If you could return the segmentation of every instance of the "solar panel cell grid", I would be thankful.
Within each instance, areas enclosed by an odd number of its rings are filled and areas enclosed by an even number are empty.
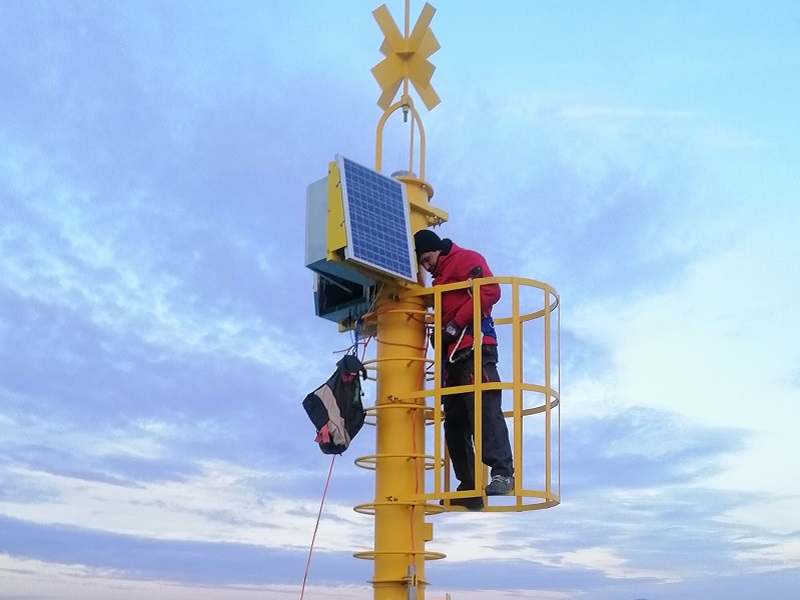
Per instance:
[[[401,182],[390,178],[343,157],[339,157],[342,176],[343,193],[348,241],[347,257],[393,275],[412,281],[416,280],[416,265],[413,259],[407,203],[404,186]]]

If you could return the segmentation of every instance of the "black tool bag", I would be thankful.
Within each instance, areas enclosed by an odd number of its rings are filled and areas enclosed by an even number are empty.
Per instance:
[[[366,369],[355,355],[349,354],[337,362],[337,369],[325,384],[306,396],[303,402],[303,407],[317,430],[316,440],[324,454],[342,454],[349,446],[351,441],[364,425],[365,413],[362,402],[361,377],[366,378]]]

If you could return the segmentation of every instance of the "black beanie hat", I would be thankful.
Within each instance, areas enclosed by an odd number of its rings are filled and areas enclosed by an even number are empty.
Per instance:
[[[421,255],[427,252],[441,250],[443,249],[443,240],[435,233],[428,229],[423,229],[415,233],[414,238],[417,261],[419,262]]]

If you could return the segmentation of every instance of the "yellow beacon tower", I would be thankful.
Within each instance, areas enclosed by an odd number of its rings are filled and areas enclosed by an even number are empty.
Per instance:
[[[374,600],[424,600],[427,583],[425,561],[446,558],[442,553],[425,549],[434,536],[429,516],[464,511],[450,500],[483,494],[488,473],[480,460],[475,461],[476,491],[455,491],[450,484],[450,468],[442,430],[442,398],[446,393],[475,392],[474,440],[476,457],[481,457],[481,398],[483,390],[506,389],[503,406],[513,444],[515,488],[508,496],[485,498],[483,512],[521,512],[556,506],[560,501],[560,299],[555,289],[545,283],[520,277],[493,277],[428,288],[415,260],[413,233],[448,221],[447,213],[429,204],[435,192],[425,178],[425,130],[410,94],[409,82],[429,111],[441,101],[430,83],[435,68],[427,59],[440,48],[429,26],[436,10],[426,3],[413,28],[409,28],[409,4],[406,0],[404,33],[398,28],[384,4],[372,13],[385,37],[380,51],[386,56],[372,71],[382,90],[378,103],[383,112],[377,126],[374,170],[340,155],[328,164],[328,176],[307,187],[306,265],[314,271],[315,314],[338,323],[340,331],[355,330],[358,337],[373,336],[377,341],[376,357],[363,361],[376,380],[376,404],[366,410],[376,427],[375,453],[355,459],[358,466],[375,471],[375,499],[355,507],[355,511],[374,516],[374,549],[354,553],[357,558],[374,560]],[[428,334],[434,333],[434,346],[441,347],[441,294],[469,287],[476,306],[473,330],[480,331],[480,287],[489,283],[501,285],[504,301],[494,309],[503,362],[512,366],[509,381],[442,388],[442,363],[427,346]],[[400,110],[410,134],[408,170],[390,177],[381,172],[384,129],[388,119]],[[481,344],[475,344],[475,366],[481,365]],[[526,362],[522,349],[534,355]]]

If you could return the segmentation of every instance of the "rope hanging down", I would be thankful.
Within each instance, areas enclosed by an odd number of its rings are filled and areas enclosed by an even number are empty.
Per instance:
[[[317,518],[313,534],[306,566],[305,569],[300,595],[300,600],[303,600],[308,574],[316,537],[324,505],[326,495],[330,482],[335,459],[337,455],[333,453],[326,482],[324,487]]]

